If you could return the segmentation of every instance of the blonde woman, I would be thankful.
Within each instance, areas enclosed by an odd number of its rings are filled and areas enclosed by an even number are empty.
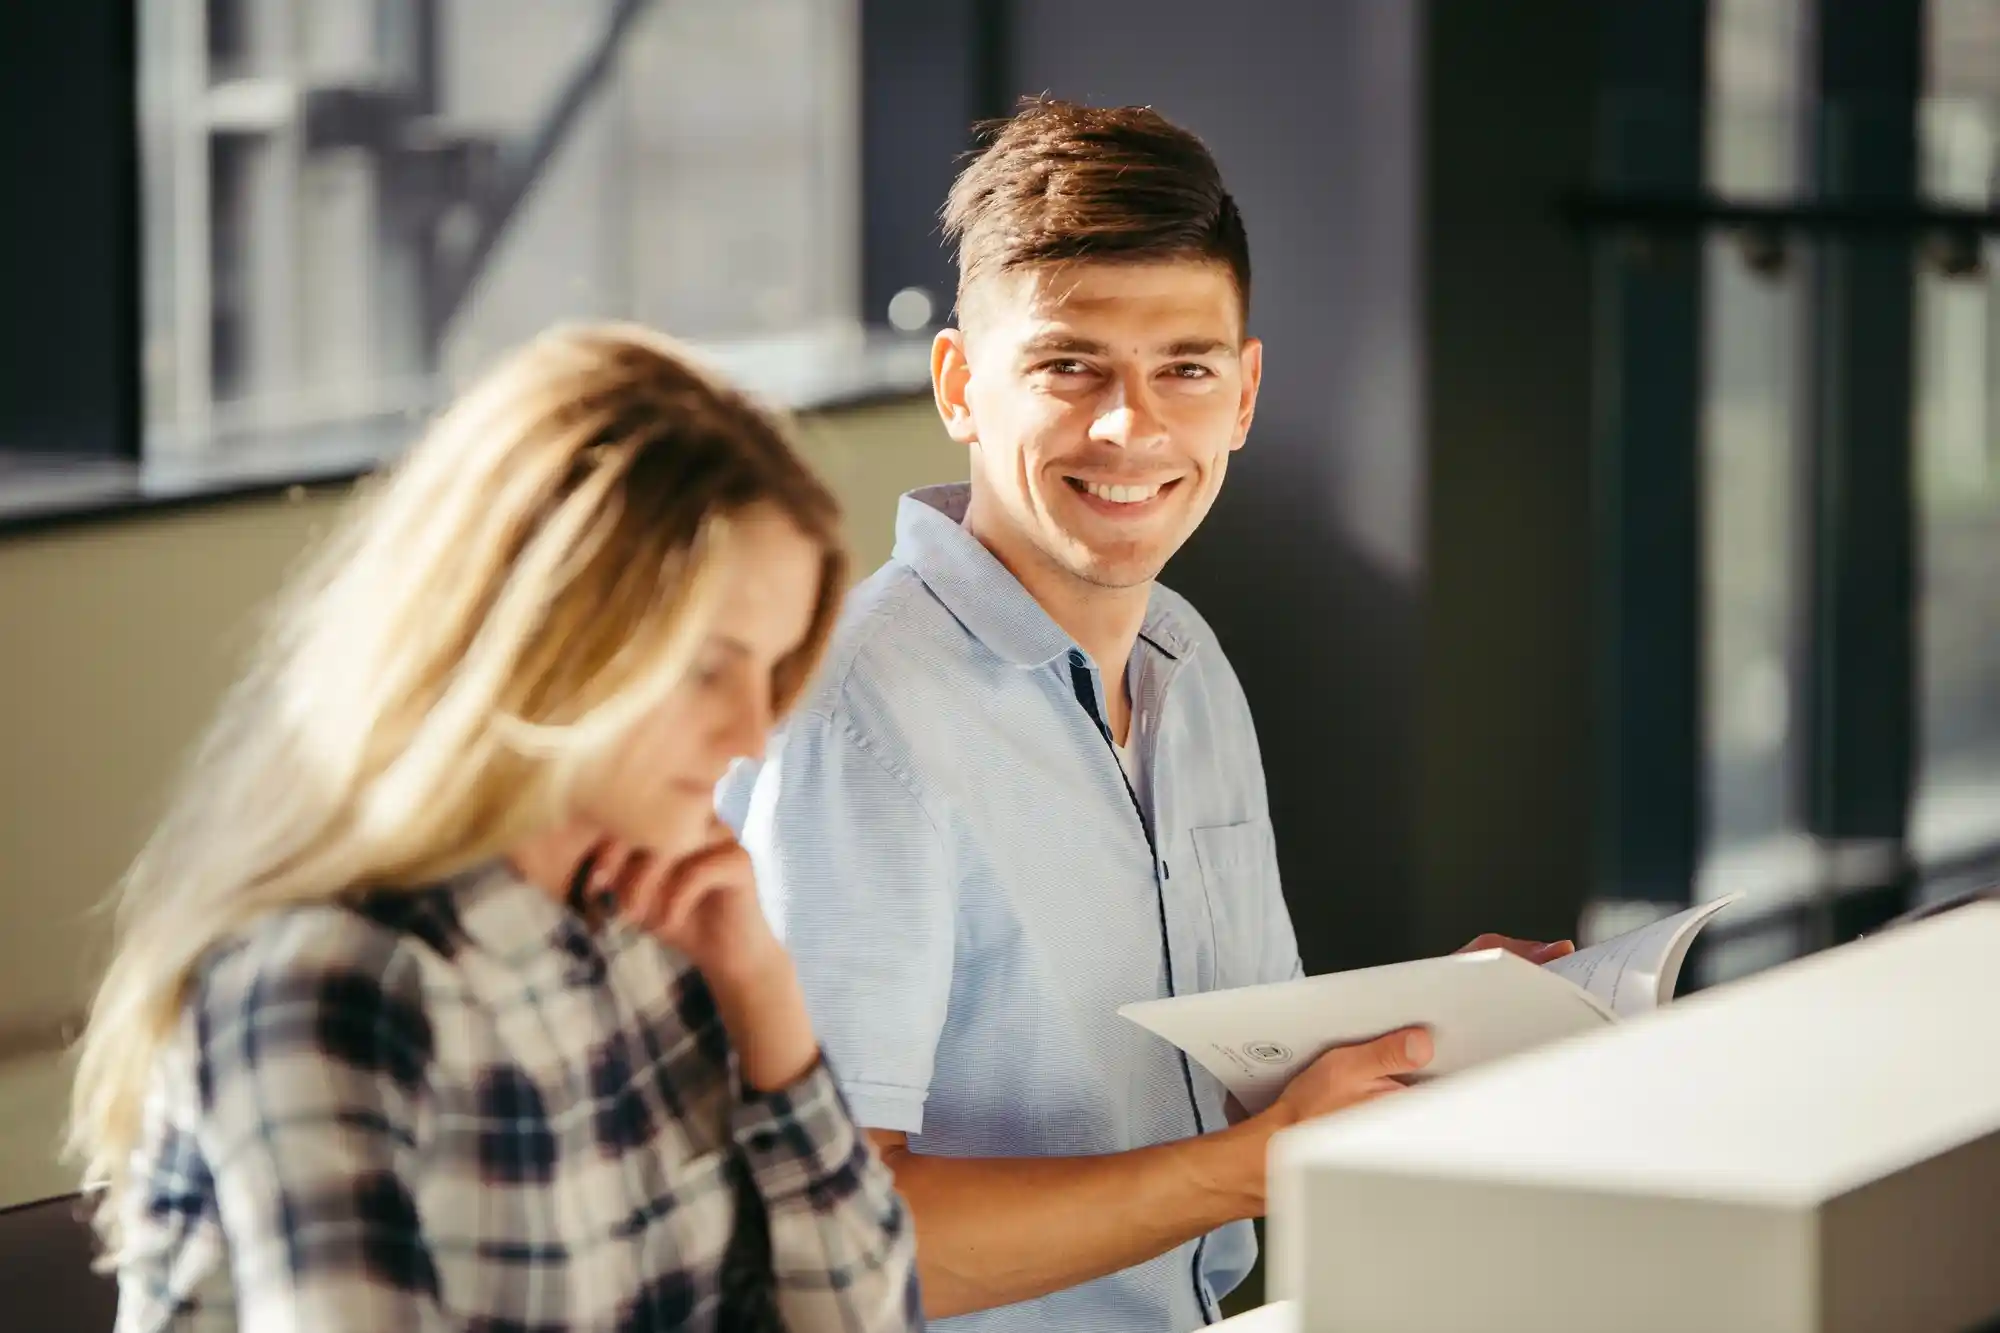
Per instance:
[[[82,1044],[73,1129],[120,1285],[122,1333],[448,1330],[907,1329],[921,1324],[907,1214],[821,1062],[791,965],[760,913],[747,858],[712,819],[711,791],[732,758],[752,754],[811,672],[829,631],[844,573],[834,505],[770,420],[652,335],[615,326],[555,333],[518,354],[453,407],[378,488],[295,591],[122,890],[114,953]]]

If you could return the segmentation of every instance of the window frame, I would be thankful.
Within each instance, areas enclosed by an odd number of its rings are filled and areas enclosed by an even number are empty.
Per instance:
[[[1911,847],[1919,701],[1916,554],[1921,522],[1911,484],[1915,429],[1913,312],[1922,241],[2000,233],[2000,212],[1936,205],[1917,188],[1918,118],[1924,87],[1924,0],[1853,6],[1809,0],[1804,192],[1776,204],[1715,197],[1688,163],[1707,89],[1686,37],[1710,19],[1702,0],[1618,0],[1607,8],[1603,174],[1569,210],[1599,250],[1600,598],[1600,887],[1596,919],[1621,925],[1746,885],[1755,899],[1707,928],[1687,972],[1694,987],[1863,936],[1904,913],[1953,893],[2000,883],[2000,820],[1989,841],[1925,863]],[[1698,432],[1686,353],[1699,343],[1699,269],[1684,249],[1719,231],[1750,232],[1803,258],[1805,351],[1800,489],[1806,521],[1800,686],[1805,724],[1794,794],[1802,833],[1713,858],[1702,847],[1701,650],[1707,614],[1688,615],[1690,589],[1699,587]],[[1634,134],[1616,118],[1622,94],[1653,108],[1654,135]]]
[[[0,89],[9,113],[0,127],[0,179],[33,182],[49,200],[48,208],[0,210],[0,269],[19,298],[0,310],[0,346],[7,350],[11,387],[0,399],[0,533],[285,492],[301,486],[344,483],[376,470],[390,445],[352,440],[258,440],[230,450],[147,458],[142,353],[143,211],[137,3],[133,0],[0,6]],[[905,0],[859,0],[862,319],[865,347],[804,370],[775,351],[768,366],[738,357],[749,381],[794,410],[822,410],[920,395],[928,390],[924,360],[886,327],[887,298],[908,285],[936,291],[940,321],[949,309],[952,268],[934,221],[975,119],[1004,112],[1006,0],[979,0],[967,6],[928,6]]]

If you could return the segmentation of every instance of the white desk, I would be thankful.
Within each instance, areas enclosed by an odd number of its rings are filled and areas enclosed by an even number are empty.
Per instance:
[[[2000,903],[1969,907],[1685,1000],[1656,1015],[1463,1075],[1285,1134],[1273,1149],[1270,1292],[1297,1301],[1300,1333],[1497,1333],[1681,1333],[1958,1333],[2000,1313]]]
[[[1224,1320],[1209,1328],[1223,1330],[1227,1333],[1297,1333],[1299,1325],[1296,1308],[1289,1302],[1280,1301],[1263,1306]]]

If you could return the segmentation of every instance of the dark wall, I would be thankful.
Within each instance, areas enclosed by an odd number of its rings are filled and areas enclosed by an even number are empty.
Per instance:
[[[1099,103],[1148,103],[1202,135],[1220,161],[1250,229],[1256,275],[1251,329],[1267,342],[1265,385],[1249,447],[1237,458],[1213,516],[1165,575],[1209,617],[1243,680],[1258,719],[1286,883],[1309,971],[1359,965],[1454,946],[1482,928],[1557,935],[1573,931],[1588,877],[1586,559],[1588,529],[1585,256],[1556,222],[1554,183],[1579,183],[1588,160],[1589,0],[1436,7],[1376,0],[1265,0],[1230,12],[1192,0],[1016,0],[1008,43],[1015,88]]]
[[[956,291],[950,252],[943,246],[937,215],[966,151],[975,146],[974,123],[1005,114],[1012,100],[1007,89],[1007,0],[860,0],[862,229],[862,318],[873,325],[885,323],[890,299],[908,286],[927,290],[940,312],[949,310]]]
[[[1442,2],[1428,6],[1426,321],[1429,512],[1418,931],[1413,943],[1423,952],[1450,948],[1481,928],[1547,939],[1572,932],[1592,885],[1592,334],[1589,253],[1581,237],[1559,220],[1559,202],[1591,178],[1599,52],[1600,0],[1513,0],[1501,5]]]

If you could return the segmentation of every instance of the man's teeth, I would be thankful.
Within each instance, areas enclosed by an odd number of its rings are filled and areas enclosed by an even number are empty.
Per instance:
[[[1162,489],[1158,484],[1147,486],[1126,486],[1085,483],[1086,489],[1094,497],[1114,503],[1125,504],[1137,504],[1151,499]]]

